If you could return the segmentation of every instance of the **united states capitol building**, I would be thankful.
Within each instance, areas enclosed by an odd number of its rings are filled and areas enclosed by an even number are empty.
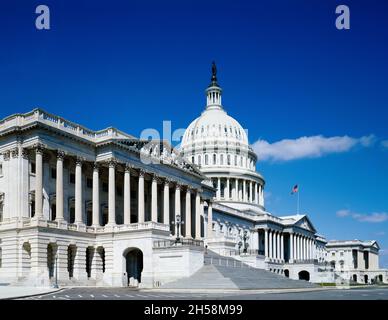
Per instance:
[[[197,275],[206,266],[227,264],[233,270],[246,266],[282,277],[319,283],[345,281],[356,283],[388,282],[388,271],[379,268],[379,247],[376,241],[328,241],[318,233],[307,214],[294,214],[277,217],[266,211],[264,198],[265,180],[262,174],[256,170],[257,156],[249,145],[247,133],[237,121],[227,114],[222,105],[222,90],[218,83],[214,64],[211,81],[206,90],[206,106],[202,114],[187,127],[178,152],[165,141],[142,140],[112,127],[97,132],[39,109],[23,114],[14,114],[0,121],[0,283],[42,286],[51,285],[56,277],[59,285],[122,286],[158,287]]]

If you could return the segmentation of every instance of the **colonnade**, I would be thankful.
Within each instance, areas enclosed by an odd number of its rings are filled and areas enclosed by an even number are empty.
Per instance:
[[[264,206],[264,192],[263,185],[255,181],[246,179],[238,178],[227,177],[223,178],[221,176],[217,178],[212,178],[217,189],[216,199],[218,200],[237,201],[241,201]]]
[[[137,222],[141,223],[145,222],[145,175],[151,175],[151,221],[170,225],[170,187],[175,188],[175,218],[181,215],[181,192],[185,192],[185,210],[184,223],[185,237],[201,239],[201,216],[203,216],[203,200],[199,189],[193,189],[176,181],[172,181],[167,178],[160,177],[153,173],[147,172],[141,168],[136,168],[130,164],[119,164],[115,157],[104,163],[98,162],[93,162],[92,189],[92,226],[101,226],[100,203],[100,169],[103,164],[107,165],[109,178],[108,183],[108,217],[107,226],[113,226],[117,224],[116,219],[116,174],[118,165],[124,166],[123,205],[123,218],[124,224],[131,224],[131,176],[133,172],[137,173],[138,206],[137,213]],[[44,149],[39,143],[35,148],[35,213],[37,217],[43,218],[43,155]],[[65,152],[58,150],[56,160],[56,221],[64,221],[64,181],[63,177]],[[76,156],[75,167],[75,224],[85,224],[83,212],[84,201],[82,181],[83,164],[85,163],[85,159]],[[158,184],[163,185],[163,211],[162,218],[158,218]],[[208,208],[208,234],[211,234],[212,218],[212,205],[209,201]],[[195,217],[192,222],[192,207],[191,196],[195,197]],[[192,235],[192,225],[194,225],[194,235]]]

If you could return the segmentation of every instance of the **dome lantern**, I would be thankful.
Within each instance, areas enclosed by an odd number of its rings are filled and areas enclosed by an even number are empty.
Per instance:
[[[207,100],[206,109],[222,109],[222,104],[221,100],[222,90],[220,86],[218,85],[217,80],[217,70],[215,62],[213,60],[212,67],[212,73],[211,82],[206,91]]]

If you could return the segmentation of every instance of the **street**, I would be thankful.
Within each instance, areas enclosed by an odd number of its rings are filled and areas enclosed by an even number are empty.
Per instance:
[[[289,292],[282,292],[270,293],[241,291],[233,292],[174,292],[170,292],[155,290],[140,290],[125,288],[66,288],[54,293],[23,298],[25,300],[388,300],[388,287],[373,287],[371,288],[333,289],[317,291]]]

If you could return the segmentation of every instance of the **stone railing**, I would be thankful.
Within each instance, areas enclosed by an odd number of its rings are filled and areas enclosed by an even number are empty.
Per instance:
[[[160,240],[154,241],[153,246],[155,248],[167,248],[176,247],[189,246],[200,247],[204,247],[204,244],[202,240],[186,239],[179,239],[179,241],[175,240]]]
[[[44,218],[25,218],[15,218],[10,220],[4,221],[0,223],[0,229],[18,228],[29,227],[41,227],[57,229],[62,229],[71,231],[75,231],[91,233],[118,232],[128,231],[145,230],[149,230],[151,229],[169,232],[169,226],[164,224],[150,221],[142,223],[135,223],[127,225],[99,226],[88,226],[81,224],[77,224],[69,223],[65,221],[51,221]]]
[[[18,114],[12,115],[0,121],[0,131],[9,128],[13,126],[18,126],[18,127],[27,125],[37,121],[45,124],[52,127],[56,128],[60,128],[62,130],[86,139],[96,142],[109,138],[115,137],[120,138],[134,138],[126,134],[115,128],[109,128],[102,130],[98,131],[94,131],[82,126],[67,120],[61,117],[51,114],[41,109],[35,109],[30,112],[23,114]]]

